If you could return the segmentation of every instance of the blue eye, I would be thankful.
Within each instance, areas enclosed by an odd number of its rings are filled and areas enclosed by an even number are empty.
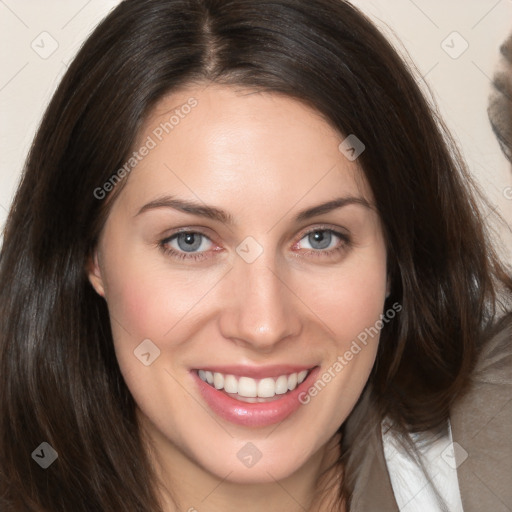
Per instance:
[[[333,236],[334,233],[332,231],[324,230],[317,230],[307,234],[303,239],[306,239],[310,246],[308,248],[316,250],[321,250],[329,248],[334,237]]]
[[[159,242],[159,245],[164,254],[173,258],[181,260],[202,260],[211,256],[212,249],[215,245],[205,234],[194,231],[181,231]],[[293,248],[304,249],[301,251],[303,257],[318,257],[329,258],[342,251],[347,250],[350,245],[350,240],[348,236],[331,229],[321,228],[317,228],[304,234],[300,240],[294,244]],[[305,247],[301,246],[304,242]],[[218,248],[214,250],[222,250]]]
[[[191,258],[198,259],[206,257],[206,253],[212,244],[212,243],[204,234],[191,231],[184,231],[175,234],[160,242],[163,252],[179,259]]]
[[[188,252],[193,252],[201,248],[202,245],[205,238],[203,234],[192,232],[182,232],[184,233],[179,233],[173,237],[177,244],[179,249]]]

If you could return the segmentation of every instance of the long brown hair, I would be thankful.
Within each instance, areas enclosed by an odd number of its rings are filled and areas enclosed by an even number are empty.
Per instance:
[[[387,304],[402,304],[400,315],[383,329],[376,362],[370,380],[379,417],[388,416],[408,430],[418,431],[436,427],[447,419],[451,403],[463,389],[488,326],[496,317],[497,289],[501,286],[505,303],[511,298],[512,282],[488,242],[475,196],[469,189],[471,179],[444,130],[421,93],[411,73],[373,24],[347,2],[336,0],[124,0],[92,33],[70,66],[47,109],[31,149],[5,229],[0,268],[0,509],[7,511],[160,511],[153,476],[135,419],[135,403],[122,378],[114,352],[107,307],[88,282],[85,267],[119,187],[103,202],[93,194],[126,162],[145,116],[163,95],[187,84],[217,82],[282,93],[311,105],[343,134],[355,134],[367,147],[358,160],[371,187],[383,223],[388,250],[391,291]],[[35,464],[30,453],[44,441],[58,452],[58,460],[44,471]],[[340,491],[349,500],[351,487],[344,484]]]

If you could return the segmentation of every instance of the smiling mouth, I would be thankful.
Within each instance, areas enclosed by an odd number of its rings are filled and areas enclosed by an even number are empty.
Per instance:
[[[282,375],[275,377],[268,377],[260,379],[256,379],[245,376],[238,376],[205,370],[197,370],[198,375],[201,380],[217,390],[223,392],[230,397],[243,402],[254,403],[268,402],[278,400],[295,389],[306,379],[311,370],[305,370]]]

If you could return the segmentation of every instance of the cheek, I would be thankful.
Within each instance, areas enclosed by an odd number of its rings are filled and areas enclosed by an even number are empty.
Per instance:
[[[111,316],[127,332],[136,339],[154,338],[160,340],[179,322],[190,314],[212,286],[215,276],[203,275],[200,280],[195,276],[170,270],[163,258],[149,258],[147,253],[126,254],[122,260],[113,257],[106,263],[107,289],[107,300]],[[116,260],[122,263],[112,264]],[[124,338],[127,333],[121,333]]]
[[[348,416],[364,388],[374,363],[379,341],[386,290],[386,260],[384,251],[378,251],[366,257],[358,257],[346,265],[331,273],[328,280],[324,279],[311,280],[308,284],[313,293],[310,303],[315,314],[329,330],[330,344],[326,344],[324,337],[318,341],[326,351],[322,369],[312,385],[300,398],[305,407],[310,407],[313,412],[311,416],[322,426],[319,430],[324,437],[331,435]]]
[[[320,319],[328,326],[336,340],[338,352],[341,350],[367,328],[373,326],[383,312],[383,305],[385,300],[387,276],[386,271],[386,257],[384,251],[379,250],[367,255],[359,256],[329,274],[328,279],[319,279],[316,283],[310,282],[310,288],[313,292],[311,303]]]

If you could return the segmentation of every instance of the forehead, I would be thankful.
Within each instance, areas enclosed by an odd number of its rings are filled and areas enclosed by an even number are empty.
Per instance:
[[[162,98],[146,118],[133,149],[137,156],[126,187],[120,196],[134,208],[142,201],[156,195],[173,194],[215,204],[230,202],[234,210],[240,212],[258,203],[262,209],[271,203],[281,204],[282,213],[298,203],[303,207],[318,199],[327,200],[344,194],[363,197],[372,203],[372,196],[357,162],[348,160],[338,147],[345,137],[335,129],[318,112],[295,99],[278,93],[262,92],[215,84],[183,88]]]

